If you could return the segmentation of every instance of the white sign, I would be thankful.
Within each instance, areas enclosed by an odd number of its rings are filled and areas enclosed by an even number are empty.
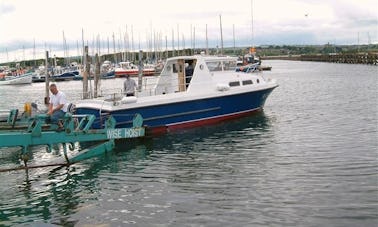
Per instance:
[[[144,128],[125,128],[121,129],[111,129],[107,130],[107,138],[110,139],[115,139],[128,138],[132,138],[144,136]]]

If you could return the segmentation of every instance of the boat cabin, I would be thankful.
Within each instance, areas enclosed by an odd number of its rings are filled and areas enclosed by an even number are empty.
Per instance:
[[[214,76],[216,74],[220,74],[228,72],[235,72],[237,65],[237,59],[232,57],[215,57],[197,55],[193,56],[182,56],[168,59],[162,71],[155,87],[155,95],[182,92],[195,92],[208,91],[210,86],[215,86],[216,82]]]

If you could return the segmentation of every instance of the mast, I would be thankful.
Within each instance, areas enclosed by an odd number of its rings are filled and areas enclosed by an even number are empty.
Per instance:
[[[34,68],[36,68],[36,52],[35,47],[36,49],[35,44],[35,39],[34,37],[33,48],[33,56],[34,64]]]
[[[114,61],[115,63],[119,62],[117,60],[116,52],[115,39],[114,31],[112,36],[113,40],[113,47]]]
[[[233,24],[233,49],[234,55],[236,51],[235,40],[235,24]]]
[[[190,54],[194,54],[193,47],[193,32],[192,23],[190,26],[190,42],[191,40],[190,49]]]
[[[177,42],[178,48],[177,46],[178,50],[178,56],[180,56],[180,43],[179,39],[180,41],[179,30],[179,24],[177,24]]]
[[[109,56],[110,50],[109,41],[109,37],[107,37],[107,51],[108,49],[107,53]]]
[[[85,51],[84,36],[84,32],[82,27],[82,57],[81,64],[84,65]]]
[[[223,55],[223,39],[222,26],[222,22],[221,15],[219,15],[220,21],[220,26],[221,40],[221,55]]]
[[[165,58],[168,58],[168,39],[166,34],[165,37],[165,46],[166,54]]]
[[[176,54],[175,52],[174,39],[174,29],[172,29],[172,44],[173,58]]]
[[[134,49],[135,51],[134,46],[134,36],[133,25],[131,25],[131,37],[132,35],[131,40],[132,55],[132,60],[134,63],[135,59],[135,56]]]
[[[9,63],[9,58],[8,49],[6,47],[6,53],[7,59],[7,63]]]
[[[250,52],[254,52],[255,48],[254,43],[254,27],[253,12],[253,0],[251,0],[251,38],[252,42],[251,44],[252,50],[250,50]]]
[[[193,54],[195,54],[196,44],[195,28],[195,27],[194,25],[193,30]]]
[[[209,55],[208,41],[208,34],[207,23],[206,25],[206,55]]]

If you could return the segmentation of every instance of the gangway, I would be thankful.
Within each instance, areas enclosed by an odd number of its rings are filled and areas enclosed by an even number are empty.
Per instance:
[[[31,147],[45,145],[45,150],[49,153],[60,144],[62,145],[64,157],[66,162],[59,165],[68,165],[103,154],[114,149],[116,139],[125,139],[141,137],[145,136],[145,129],[142,125],[144,120],[140,114],[135,114],[132,118],[132,127],[128,128],[115,128],[116,122],[112,116],[108,116],[104,129],[91,129],[92,124],[95,120],[95,115],[74,115],[66,113],[63,120],[63,130],[59,131],[51,129],[45,130],[46,120],[49,116],[45,114],[40,114],[28,119],[28,125],[23,130],[17,129],[15,116],[17,116],[16,110],[11,110],[8,119],[7,124],[11,127],[5,130],[0,130],[0,148],[9,147],[20,147],[21,152],[20,157],[25,166],[11,169],[0,169],[0,172],[11,170],[19,169],[36,168],[36,166],[28,166],[28,161],[31,154]],[[80,150],[75,154],[69,157],[67,151],[75,151],[75,144],[78,142],[97,142],[98,144]],[[0,152],[6,152],[8,149],[0,149]]]

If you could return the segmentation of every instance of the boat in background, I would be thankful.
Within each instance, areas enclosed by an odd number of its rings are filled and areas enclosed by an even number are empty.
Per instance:
[[[26,84],[30,84],[32,83],[32,79],[33,73],[29,72],[30,73],[26,73],[21,75],[12,76],[12,75],[3,76],[5,77],[2,79],[0,79],[0,85],[11,85]]]
[[[33,74],[32,79],[33,84],[35,82],[45,82],[46,78],[46,70],[45,66],[41,65],[43,66],[39,66],[38,69],[37,68]]]
[[[133,116],[137,113],[141,114],[149,133],[155,134],[175,129],[205,125],[249,115],[254,112],[262,110],[266,99],[269,95],[278,85],[275,80],[266,80],[261,73],[248,73],[237,70],[237,58],[231,57],[225,57],[197,55],[193,56],[181,56],[168,59],[156,83],[151,90],[144,90],[137,92],[137,96],[130,96],[126,97],[122,94],[111,94],[103,98],[81,100],[76,105],[76,114],[92,114],[96,116],[94,128],[103,128],[108,115],[113,116],[117,122],[115,127],[127,127],[131,125]]]
[[[103,79],[111,79],[115,78],[115,72],[114,70],[110,70],[110,71],[105,72],[100,75],[100,78]]]
[[[139,72],[139,70],[138,65],[136,65],[131,62],[127,61],[128,62],[120,62],[118,67],[115,68],[115,76],[118,77],[123,77],[127,75],[132,76],[138,76]],[[155,69],[154,65],[150,64],[145,64],[143,67],[143,75],[146,76],[150,76],[154,75],[156,70]]]
[[[73,64],[67,67],[64,67],[58,66],[53,69],[53,74],[54,75],[50,76],[50,80],[55,81],[67,81],[76,79],[80,77],[80,74],[78,66]]]
[[[261,58],[257,56],[254,48],[250,48],[250,52],[247,54],[238,58],[237,65],[240,66],[258,65],[258,70],[263,71],[269,71],[273,68],[271,66],[267,66],[261,65],[262,63]]]
[[[100,78],[103,79],[110,79],[115,78],[115,70],[113,64],[111,62],[107,60],[108,61],[104,61],[100,68]]]

